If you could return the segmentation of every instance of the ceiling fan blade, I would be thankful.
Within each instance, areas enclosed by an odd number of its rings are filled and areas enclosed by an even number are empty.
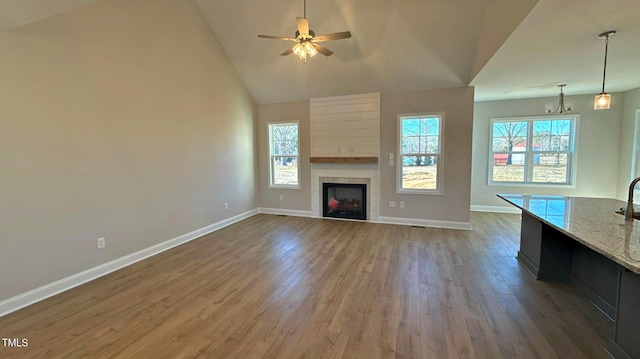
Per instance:
[[[317,43],[312,43],[313,47],[320,53],[326,56],[330,56],[334,53],[332,51],[325,47]]]
[[[297,27],[301,37],[304,39],[309,38],[309,24],[307,18],[297,17],[296,19],[297,23]]]
[[[290,38],[282,37],[267,35],[258,35],[259,38],[274,39],[278,40],[282,40],[289,41],[298,42],[298,40],[294,38]]]
[[[293,54],[293,49],[295,46],[295,45],[291,47],[282,53],[281,56],[286,56],[291,54],[292,52]]]
[[[344,31],[344,32],[333,33],[331,34],[319,35],[312,38],[311,41],[316,43],[318,42],[322,42],[332,40],[336,40],[350,38],[352,34],[348,31]]]

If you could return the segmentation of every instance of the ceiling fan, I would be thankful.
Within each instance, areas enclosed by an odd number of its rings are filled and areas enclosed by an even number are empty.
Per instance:
[[[315,35],[314,31],[309,29],[309,23],[306,17],[306,0],[304,0],[304,17],[296,17],[297,29],[298,29],[295,34],[295,38],[291,38],[266,35],[258,35],[259,38],[274,39],[295,42],[296,44],[282,53],[281,56],[286,56],[293,53],[306,63],[307,57],[314,57],[318,52],[326,56],[331,56],[333,52],[319,43],[332,40],[346,39],[351,37],[351,33],[348,31],[334,33],[323,35]]]

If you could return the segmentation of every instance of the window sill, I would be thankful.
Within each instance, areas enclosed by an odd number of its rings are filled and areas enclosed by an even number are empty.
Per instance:
[[[302,188],[299,185],[295,186],[277,185],[269,185],[268,188],[271,189],[277,189],[294,190],[298,190]]]

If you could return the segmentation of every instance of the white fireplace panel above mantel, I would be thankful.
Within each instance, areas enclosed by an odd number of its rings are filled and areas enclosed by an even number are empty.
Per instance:
[[[310,115],[311,133],[311,157],[378,157],[380,144],[380,93],[374,93],[310,99],[311,111]]]

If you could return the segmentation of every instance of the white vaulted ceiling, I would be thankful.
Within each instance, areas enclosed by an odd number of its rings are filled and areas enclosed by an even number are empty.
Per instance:
[[[350,30],[353,38],[324,43],[336,53],[330,57],[319,55],[304,63],[292,55],[285,57],[279,55],[291,44],[283,41],[259,39],[257,34],[292,37],[296,29],[295,18],[303,15],[303,0],[195,0],[256,102],[269,103],[302,100],[318,97],[374,92],[396,92],[472,85],[476,87],[476,100],[485,100],[553,96],[558,94],[557,84],[567,82],[566,95],[599,93],[601,88],[604,42],[596,37],[600,32],[616,29],[619,33],[610,39],[607,92],[626,91],[640,86],[640,0],[432,0],[307,0],[307,15],[311,28],[318,34]],[[81,6],[96,0],[2,0],[0,4],[0,29],[7,31]]]

